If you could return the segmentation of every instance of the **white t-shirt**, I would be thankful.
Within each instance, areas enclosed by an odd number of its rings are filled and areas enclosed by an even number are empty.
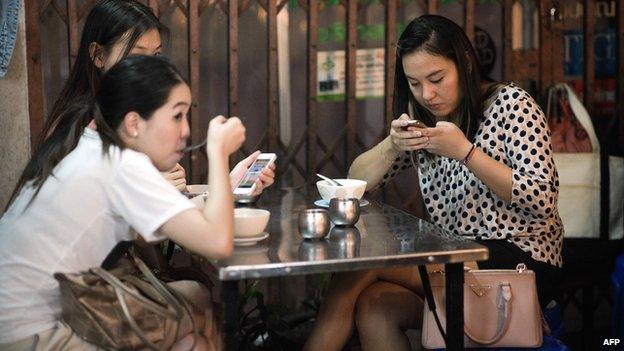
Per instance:
[[[34,191],[31,186],[25,186],[18,197],[0,220],[0,343],[13,342],[46,330],[53,327],[61,312],[58,284],[52,275],[57,272],[80,272],[100,265],[119,241],[136,239],[129,232],[130,226],[147,241],[155,241],[161,239],[156,232],[165,222],[177,214],[195,206],[165,180],[146,155],[129,149],[121,150],[117,147],[111,147],[107,156],[102,153],[102,142],[97,132],[86,128],[77,147],[60,162],[46,181],[34,201],[27,207]]]

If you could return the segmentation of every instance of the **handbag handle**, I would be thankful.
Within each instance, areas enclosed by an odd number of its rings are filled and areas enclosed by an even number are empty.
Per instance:
[[[174,319],[178,319],[182,318],[182,309],[185,309],[191,321],[194,335],[193,342],[191,349],[194,349],[199,333],[192,311],[185,298],[175,291],[172,292],[159,281],[141,260],[133,256],[134,261],[144,275],[152,284],[165,300],[174,308],[175,312],[169,310],[160,306],[146,298],[137,292],[129,288],[115,276],[107,271],[98,267],[91,269],[94,273],[103,279],[114,288],[119,301],[125,316],[133,330],[146,345],[155,351],[160,349],[150,341],[148,339],[138,325],[128,309],[125,297],[127,293],[141,302],[145,308],[164,317]],[[179,331],[179,323],[176,329],[176,336]]]
[[[476,337],[469,331],[467,326],[464,324],[464,333],[473,341],[482,345],[489,345],[494,343],[502,337],[508,328],[510,320],[511,308],[510,302],[512,297],[510,282],[500,282],[496,301],[498,312],[497,329],[493,337],[489,339],[480,339]]]
[[[179,314],[163,307],[159,305],[148,299],[136,291],[129,288],[122,282],[116,277],[107,271],[99,267],[95,267],[90,270],[96,275],[103,279],[112,286],[117,289],[121,289],[124,293],[130,295],[141,302],[147,309],[159,315],[171,318],[178,318]]]
[[[584,106],[579,99],[572,88],[566,83],[557,83],[555,87],[565,92],[567,96],[569,102],[569,106],[577,121],[578,121],[588,134],[593,150],[592,152],[596,153],[600,153],[600,145],[591,119],[586,108]]]

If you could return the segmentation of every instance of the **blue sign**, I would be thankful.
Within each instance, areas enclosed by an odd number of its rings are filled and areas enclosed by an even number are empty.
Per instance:
[[[615,75],[616,59],[616,34],[614,28],[596,28],[594,35],[595,74],[597,78]],[[582,29],[564,30],[564,74],[568,76],[583,75],[583,34]]]

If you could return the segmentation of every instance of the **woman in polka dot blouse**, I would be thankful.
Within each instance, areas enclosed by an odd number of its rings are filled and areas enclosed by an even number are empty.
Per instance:
[[[515,268],[516,264],[523,262],[536,273],[540,302],[544,307],[556,294],[556,286],[560,278],[563,228],[557,209],[558,177],[552,158],[550,135],[544,114],[529,94],[513,84],[484,84],[479,77],[479,66],[474,50],[462,29],[452,21],[440,16],[427,15],[417,18],[408,25],[397,43],[395,99],[395,115],[400,117],[393,121],[387,138],[354,161],[349,172],[349,177],[367,180],[369,190],[383,186],[393,177],[404,169],[415,167],[418,171],[421,191],[430,220],[457,235],[476,240],[490,249],[489,261],[466,264],[475,268]],[[350,337],[353,326],[357,326],[363,349],[409,349],[409,343],[403,331],[409,328],[420,328],[423,304],[421,283],[416,267],[335,274],[317,319],[317,323],[306,345],[307,350],[339,350]],[[427,127],[406,125],[411,118],[421,120]]]

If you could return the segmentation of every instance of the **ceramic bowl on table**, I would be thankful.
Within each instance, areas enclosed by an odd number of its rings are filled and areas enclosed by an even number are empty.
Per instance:
[[[354,198],[361,199],[366,189],[367,182],[363,180],[353,179],[334,179],[341,184],[340,186],[331,184],[325,180],[321,180],[316,183],[319,193],[323,199],[328,201],[333,198],[337,197],[346,198]]]
[[[264,209],[246,208],[236,208],[234,211],[234,238],[247,238],[257,236],[265,230],[269,221],[270,216],[270,212]]]

